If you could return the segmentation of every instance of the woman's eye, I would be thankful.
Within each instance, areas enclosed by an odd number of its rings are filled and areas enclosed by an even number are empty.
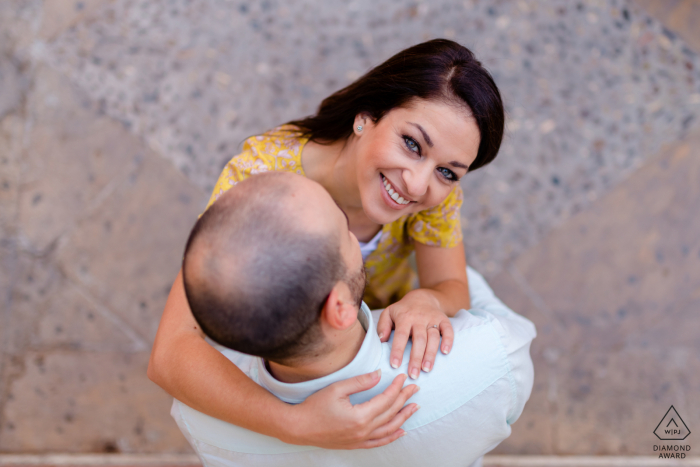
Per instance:
[[[419,144],[412,138],[408,136],[403,136],[405,143],[409,150],[414,152],[420,155],[421,153],[421,149]]]
[[[450,170],[446,168],[439,168],[440,173],[449,181],[457,181],[459,180],[455,174]]]

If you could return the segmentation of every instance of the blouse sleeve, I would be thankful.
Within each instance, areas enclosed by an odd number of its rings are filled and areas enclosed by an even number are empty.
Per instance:
[[[437,206],[417,213],[409,218],[407,222],[407,233],[413,240],[426,245],[450,248],[459,244],[462,240],[462,233],[460,219],[460,210],[463,200],[463,193],[461,187],[457,186],[450,193],[444,201]]]
[[[290,125],[282,125],[261,135],[253,136],[245,140],[242,151],[239,155],[233,157],[225,166],[215,186],[211,197],[205,210],[209,208],[221,195],[233,186],[252,175],[269,171],[286,171],[293,172],[303,175],[303,171],[300,158],[302,145],[308,140],[300,137],[298,128]]]
[[[242,152],[231,159],[225,166],[214,187],[212,194],[206,207],[205,211],[225,192],[229,189],[253,174],[265,172],[272,170],[270,163],[267,158],[260,154],[257,148],[255,139],[260,137],[253,137],[247,139],[244,143]]]

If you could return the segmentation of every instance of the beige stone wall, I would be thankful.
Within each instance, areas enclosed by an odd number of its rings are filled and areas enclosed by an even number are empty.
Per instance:
[[[208,197],[204,181],[220,155],[200,154],[188,163],[171,155],[164,141],[178,141],[167,118],[139,127],[113,106],[108,85],[101,99],[89,85],[92,71],[45,54],[64,37],[80,36],[83,49],[70,51],[85,58],[94,47],[100,23],[110,24],[109,6],[131,4],[121,0],[15,0],[0,3],[0,453],[89,452],[189,452],[189,448],[169,416],[170,398],[145,377],[149,351],[169,287],[177,271],[186,235]],[[539,336],[531,349],[537,374],[533,395],[511,436],[496,452],[519,454],[652,454],[653,429],[672,403],[695,433],[700,427],[700,313],[700,133],[692,119],[668,141],[661,148],[643,156],[622,176],[584,196],[586,205],[548,172],[532,176],[532,193],[507,192],[521,170],[500,166],[481,181],[464,216],[471,238],[488,230],[495,208],[483,200],[498,198],[503,229],[546,207],[551,195],[534,195],[537,184],[557,185],[556,197],[570,197],[566,215],[550,214],[517,248],[499,256],[489,276],[496,291],[509,306],[537,323]],[[700,48],[700,2],[621,2],[635,15],[651,14],[651,20],[663,23],[688,51],[677,67],[692,67]],[[301,86],[292,111],[309,113],[321,95],[357,75],[353,70],[323,70],[312,70],[327,81]],[[424,4],[396,7],[392,22],[427,28],[451,16]],[[264,109],[251,100],[245,113],[224,115],[225,125],[243,120],[246,114],[260,126],[285,119],[273,91]],[[463,1],[464,6],[481,10],[478,20],[495,30],[506,31],[520,20],[488,12],[488,4]],[[371,35],[391,26],[375,21],[371,29],[347,32],[360,50],[382,49]],[[555,109],[543,108],[532,133],[544,140],[557,126]],[[594,157],[605,157],[606,142],[582,126],[568,130],[582,134]],[[521,15],[559,15],[548,3],[519,2]],[[537,30],[519,30],[507,45],[532,43],[538,45]],[[512,158],[523,157],[518,147],[530,148],[527,138],[511,128]],[[324,37],[340,28],[331,22],[295,34]],[[609,176],[604,167],[589,173],[572,171],[572,179],[588,177],[591,182]],[[219,71],[211,85],[217,89],[232,87],[232,75]],[[310,15],[304,3],[289,3],[287,17]],[[602,13],[583,13],[589,28],[601,23]],[[448,38],[463,33],[449,26],[434,26]],[[621,13],[604,2],[594,2],[618,20]],[[468,251],[480,265],[490,265],[490,256],[480,259],[475,247]],[[269,65],[261,61],[254,70],[264,81]],[[515,198],[531,199],[537,209],[525,210]],[[252,127],[243,126],[231,134],[245,137]],[[655,135],[659,131],[652,121],[642,131]],[[250,50],[229,49],[231,60]],[[669,104],[662,99],[651,106],[658,111]],[[205,58],[224,52],[203,48]],[[544,85],[533,74],[531,90]],[[260,24],[261,35],[277,26]],[[199,164],[205,168],[196,173],[186,168]],[[660,44],[673,50],[662,33]],[[203,120],[202,111],[192,107],[192,113]],[[642,65],[628,73],[645,73]],[[523,48],[514,54],[520,64]]]
[[[207,195],[120,123],[102,114],[80,89],[51,67],[17,56],[7,59],[12,50],[4,50],[0,118],[0,317],[0,452],[186,452],[190,449],[168,416],[170,398],[146,378],[146,366],[159,317],[177,267],[187,233]],[[3,46],[26,50],[23,44],[40,43],[83,18],[99,2],[89,2],[84,12],[76,14],[62,2],[45,2],[41,11],[44,20],[36,31],[36,18],[9,17],[13,6],[2,4]]]

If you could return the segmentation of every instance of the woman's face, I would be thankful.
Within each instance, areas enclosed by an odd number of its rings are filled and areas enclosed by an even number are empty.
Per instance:
[[[480,134],[474,118],[465,110],[442,102],[414,99],[409,105],[391,110],[376,125],[368,117],[361,115],[356,116],[354,132],[357,138],[357,174],[359,191],[364,212],[374,223],[385,224],[392,222],[404,215],[431,208],[441,203],[458,184],[460,178],[466,174],[469,166],[476,158],[480,141]],[[363,126],[362,131],[357,130],[358,124]]]

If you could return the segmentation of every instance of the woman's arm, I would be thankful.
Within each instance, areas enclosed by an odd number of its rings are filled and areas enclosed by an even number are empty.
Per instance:
[[[368,402],[354,406],[349,401],[348,395],[368,389],[380,382],[378,374],[363,375],[336,383],[310,397],[303,403],[295,406],[282,402],[250,379],[219,352],[205,342],[203,335],[189,309],[180,272],[173,285],[157,332],[148,368],[148,377],[178,400],[199,411],[239,426],[294,444],[312,445],[332,449],[370,448],[387,444],[404,434],[400,427],[416,410],[415,404],[404,405],[417,389],[413,384],[402,389],[405,378],[397,377],[389,388]]]
[[[444,248],[426,245],[415,242],[416,262],[420,286],[420,290],[433,296],[438,300],[440,309],[448,316],[452,317],[461,309],[470,309],[470,303],[469,286],[466,271],[465,251],[462,242],[452,248]]]
[[[421,370],[428,372],[432,369],[442,336],[442,350],[446,355],[452,346],[454,333],[448,317],[452,317],[461,309],[470,307],[469,288],[466,273],[466,264],[464,248],[461,242],[453,248],[430,246],[415,242],[416,262],[419,276],[420,288],[410,292],[400,300],[386,308],[380,317],[377,328],[382,341],[387,341],[394,322],[395,329],[390,360],[392,366],[398,367],[401,362],[409,337],[413,338],[408,373],[413,379],[417,378]]]

